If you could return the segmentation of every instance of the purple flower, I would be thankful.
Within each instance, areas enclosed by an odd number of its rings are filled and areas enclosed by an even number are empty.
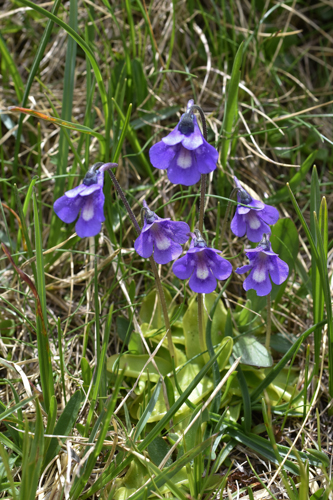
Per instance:
[[[144,207],[142,210],[144,221],[143,227],[141,233],[134,243],[134,247],[138,254],[145,258],[149,258],[154,252],[153,259],[159,264],[165,264],[175,259],[180,256],[182,252],[182,248],[180,244],[184,244],[188,239],[188,234],[190,229],[187,223],[183,222],[176,222],[172,221],[168,218],[162,219],[149,209],[145,201],[143,203]]]
[[[155,168],[162,169],[167,169],[168,178],[172,183],[190,186],[196,183],[200,180],[202,174],[207,174],[216,169],[216,165],[218,158],[218,151],[205,140],[199,128],[196,118],[191,109],[195,101],[189,100],[187,107],[187,112],[183,114],[179,123],[171,133],[156,144],[150,148],[149,154],[151,163]]]
[[[244,282],[243,287],[246,291],[253,289],[256,291],[258,296],[265,296],[269,294],[272,288],[271,280],[277,285],[282,284],[287,279],[289,271],[288,264],[281,260],[277,254],[272,251],[270,243],[266,234],[264,234],[262,239],[257,248],[247,250],[246,254],[250,261],[250,264],[240,267],[236,271],[239,275],[251,270],[251,272]]]
[[[88,171],[81,184],[75,188],[68,191],[61,197],[55,201],[53,208],[58,217],[65,223],[71,223],[75,221],[81,211],[80,216],[76,223],[75,229],[77,234],[82,238],[96,235],[100,232],[102,223],[105,219],[103,209],[105,198],[103,191],[104,171],[112,166],[117,166],[117,164],[107,164],[107,166],[102,163],[95,163]]]
[[[253,199],[250,195],[241,185],[237,178],[234,177],[235,182],[238,189],[237,198],[239,203],[243,205],[237,205],[237,206],[235,215],[231,222],[231,229],[234,234],[239,237],[243,237],[246,234],[249,240],[253,242],[260,242],[264,233],[268,234],[272,233],[268,225],[268,224],[272,225],[276,223],[279,217],[278,210],[272,206],[266,205],[263,202]]]
[[[186,255],[178,260],[173,265],[173,272],[178,278],[183,280],[190,278],[189,282],[189,286],[194,292],[201,293],[210,293],[214,291],[217,283],[216,280],[223,280],[228,278],[232,271],[232,265],[225,259],[218,255],[220,251],[208,247],[200,232],[196,229],[195,234],[191,233],[192,241],[189,249]]]

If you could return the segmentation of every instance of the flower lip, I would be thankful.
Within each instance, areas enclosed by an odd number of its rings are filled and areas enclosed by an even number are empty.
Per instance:
[[[182,117],[180,122],[178,126],[178,129],[182,134],[187,136],[192,134],[194,131],[194,123],[193,114],[189,112],[186,112]]]
[[[83,182],[84,185],[89,186],[95,184],[97,184],[98,180],[97,181],[99,172],[97,171],[100,166],[103,165],[103,162],[99,162],[99,163],[94,164],[88,171],[85,176],[82,182]]]

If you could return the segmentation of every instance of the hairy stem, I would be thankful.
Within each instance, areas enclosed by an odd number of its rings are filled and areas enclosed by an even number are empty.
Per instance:
[[[198,293],[198,326],[199,340],[200,348],[202,352],[207,350],[205,338],[204,325],[204,305],[203,294]],[[198,223],[200,233],[203,233],[203,229],[205,206],[206,185],[207,181],[207,174],[201,174],[200,198],[199,221],[199,225]],[[189,111],[196,110],[199,112],[201,119],[204,139],[207,140],[207,128],[205,116],[203,111],[199,105],[193,105]],[[206,357],[203,358],[207,361]]]
[[[199,339],[199,343],[200,349],[202,352],[207,351],[206,341],[204,331],[204,295],[200,293],[198,293],[198,325]],[[206,363],[209,359],[208,353],[202,356],[204,360]]]
[[[267,350],[270,350],[271,329],[271,299],[270,292],[267,296],[267,320],[266,337],[265,346]]]
[[[238,188],[234,188],[231,193],[230,196],[225,214],[223,221],[222,227],[219,240],[223,238],[226,228],[227,222],[229,217],[232,204],[233,197],[234,197],[238,190]],[[220,247],[220,240],[218,243],[217,249],[218,248]]]
[[[174,359],[176,364],[174,345],[173,344],[170,324],[165,297],[160,278],[158,272],[156,264],[152,256],[149,258],[154,275],[162,309],[167,334],[168,344],[169,349],[171,358]],[[112,171],[108,169],[108,172],[115,187],[120,197],[123,202],[126,209],[133,224],[138,235],[141,233],[141,229],[133,212],[128,202],[124,193]],[[115,164],[109,164],[113,167],[117,165]]]
[[[176,356],[173,343],[171,332],[171,328],[168,314],[166,301],[164,293],[156,264],[152,256],[149,258],[151,265],[155,278],[156,284],[160,299],[160,302],[162,307],[162,311],[164,318],[167,335],[169,352],[172,359],[175,359],[175,363],[177,367]]]
[[[115,176],[111,170],[107,170],[115,187],[124,205],[133,224],[138,235],[140,235],[141,231],[141,229],[133,212],[128,202],[126,197],[121,188]],[[113,166],[109,167],[111,168],[117,165],[118,164],[109,164]]]
[[[199,225],[198,223],[200,233],[204,232],[203,231],[204,214],[205,210],[205,200],[206,184],[206,180],[207,174],[202,174],[201,177],[201,182],[200,199],[199,220]]]

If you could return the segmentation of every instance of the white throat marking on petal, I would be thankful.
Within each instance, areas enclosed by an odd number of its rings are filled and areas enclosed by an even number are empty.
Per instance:
[[[256,262],[254,271],[252,275],[253,280],[257,282],[258,283],[260,283],[266,280],[266,278],[268,271],[268,264],[269,260],[267,255],[262,252],[261,251],[257,258],[258,259]]]
[[[155,244],[158,249],[162,251],[166,250],[171,246],[171,242],[169,238],[165,235],[159,224],[154,224],[151,226],[150,231],[151,235],[153,235],[155,242]]]
[[[258,283],[264,282],[266,278],[266,274],[265,269],[262,265],[254,270],[252,277],[254,281],[255,281]]]
[[[201,265],[199,264],[196,271],[197,277],[198,279],[205,280],[208,276],[209,274],[209,270],[207,266],[205,265]]]
[[[161,237],[160,234],[158,238],[155,238],[155,242],[158,249],[161,250],[166,250],[171,246],[171,242],[170,241],[167,237],[163,235]]]
[[[93,200],[89,200],[84,206],[82,210],[82,218],[87,222],[91,220],[94,216],[94,205],[92,201]]]
[[[183,147],[181,147],[180,152],[177,159],[177,165],[181,168],[186,169],[192,166],[192,159],[191,152],[185,148]]]
[[[259,228],[261,226],[261,222],[257,215],[254,213],[250,211],[248,214],[247,221],[251,229],[255,230]]]

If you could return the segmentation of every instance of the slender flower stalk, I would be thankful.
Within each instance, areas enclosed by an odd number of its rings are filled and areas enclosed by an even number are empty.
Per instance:
[[[204,330],[204,299],[202,293],[198,293],[198,327],[200,348],[202,352],[207,351],[206,340],[206,336]],[[207,174],[201,174],[200,198],[199,219],[199,232],[202,233],[203,229],[205,206],[206,182]],[[203,136],[206,142],[207,140],[207,129],[206,120],[202,109],[198,106],[193,105],[191,109],[195,109],[198,110],[200,115],[203,129]],[[207,361],[207,356],[204,356],[204,360]]]
[[[179,279],[189,279],[189,286],[193,291],[198,293],[198,327],[200,347],[202,351],[207,351],[204,331],[204,326],[203,297],[203,293],[210,293],[214,291],[217,284],[217,280],[226,279],[229,277],[232,271],[232,267],[230,263],[219,255],[219,250],[208,247],[199,230],[195,229],[195,234],[191,233],[192,241],[189,249],[186,255],[177,260],[173,265],[173,271]]]
[[[238,188],[234,188],[231,193],[230,196],[225,214],[222,225],[222,229],[220,235],[221,235],[219,240],[223,238],[224,233],[225,234],[227,222],[230,214],[233,199],[235,195],[238,191]],[[217,247],[218,249],[220,246],[220,241],[219,241]]]
[[[207,175],[202,173],[201,177],[200,196],[199,221],[198,227],[200,232],[202,233],[203,231],[204,214],[205,208],[205,203],[206,185],[206,181]]]
[[[271,299],[270,292],[267,296],[267,318],[266,333],[266,337],[265,346],[267,350],[270,350],[271,329]]]
[[[177,365],[176,354],[172,340],[171,329],[165,297],[158,271],[156,264],[152,256],[149,257],[149,258],[152,269],[154,275],[162,309],[167,334],[168,344],[170,355],[173,362]],[[112,171],[109,169],[108,171],[112,181],[120,197],[123,202],[125,207],[139,237],[141,233],[141,229],[133,212],[128,202],[122,189]],[[116,164],[105,164],[111,167],[108,168],[116,167]]]

